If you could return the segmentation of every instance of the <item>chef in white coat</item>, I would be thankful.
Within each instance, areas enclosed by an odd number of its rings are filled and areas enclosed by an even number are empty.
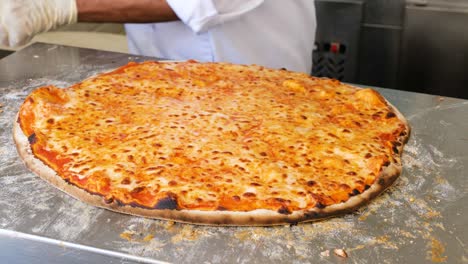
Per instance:
[[[200,61],[219,61],[246,64],[256,64],[274,68],[281,68],[310,73],[316,25],[314,0],[105,0],[0,0],[0,45],[13,46],[27,43],[36,34],[54,29],[64,25],[78,22],[115,22],[130,23],[125,25],[130,51],[135,54],[178,60],[193,59]]]

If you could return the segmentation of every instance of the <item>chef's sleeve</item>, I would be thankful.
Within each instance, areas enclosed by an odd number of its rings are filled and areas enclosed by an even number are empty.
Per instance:
[[[167,0],[167,2],[180,19],[196,33],[200,33],[206,31],[215,26],[237,18],[250,11],[256,8],[264,2],[264,0],[185,0]]]

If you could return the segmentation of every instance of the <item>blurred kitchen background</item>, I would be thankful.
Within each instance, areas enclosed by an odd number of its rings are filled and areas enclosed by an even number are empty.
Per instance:
[[[314,56],[313,75],[335,78],[344,82],[456,97],[468,99],[468,0],[315,0],[317,9],[318,26]],[[46,33],[35,37],[34,41],[98,49],[119,52],[128,52],[123,26],[118,24],[100,24],[80,23],[62,28],[58,31]],[[0,48],[0,58],[14,51]]]

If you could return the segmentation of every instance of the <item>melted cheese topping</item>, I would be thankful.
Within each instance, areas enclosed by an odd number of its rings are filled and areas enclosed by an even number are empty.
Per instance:
[[[397,118],[381,96],[373,90],[355,88],[333,80],[313,78],[304,74],[253,66],[247,66],[217,63],[190,62],[130,64],[115,71],[92,78],[65,89],[50,86],[37,89],[26,99],[20,110],[20,123],[24,133],[29,137],[34,155],[56,171],[64,180],[91,193],[102,195],[107,200],[148,208],[162,208],[160,202],[170,199],[179,209],[248,211],[258,209],[277,210],[282,213],[340,203],[361,192],[374,183],[384,165],[401,162],[395,146],[402,134],[407,133],[405,124]]]

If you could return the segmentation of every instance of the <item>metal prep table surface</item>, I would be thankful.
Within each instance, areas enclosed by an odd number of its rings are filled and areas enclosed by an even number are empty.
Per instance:
[[[467,263],[468,223],[467,178],[468,162],[468,101],[458,99],[376,88],[407,117],[412,128],[412,134],[403,154],[403,173],[392,187],[358,212],[314,223],[264,228],[260,227],[209,227],[180,224],[125,215],[93,207],[74,199],[51,186],[29,171],[18,157],[12,138],[11,130],[17,110],[27,94],[37,87],[50,84],[65,87],[103,71],[109,70],[133,61],[143,61],[144,57],[38,43],[0,60],[0,129],[0,258],[10,263],[29,263],[33,261],[47,263],[109,262],[113,263],[154,262],[161,261],[191,263],[308,263],[313,262],[332,263],[336,262],[365,263],[421,263],[434,262]],[[337,248],[343,248],[350,256],[343,260],[331,252]]]

